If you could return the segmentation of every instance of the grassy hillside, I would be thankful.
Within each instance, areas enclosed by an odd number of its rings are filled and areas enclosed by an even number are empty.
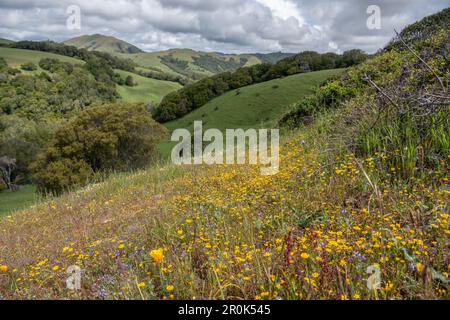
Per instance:
[[[125,53],[129,54],[143,52],[139,48],[133,45],[122,40],[118,39],[114,37],[96,34],[94,35],[86,35],[67,40],[64,44],[77,47],[79,49],[85,49],[94,51],[98,51],[110,53]]]
[[[177,83],[146,78],[135,74],[120,70],[115,71],[125,77],[128,75],[132,75],[138,85],[133,87],[121,86],[117,86],[117,91],[125,102],[147,102],[151,101],[158,104],[164,96],[173,91],[180,89],[181,85]],[[57,59],[64,62],[68,62],[74,64],[84,64],[84,61],[60,55],[44,52],[20,49],[6,48],[0,48],[0,56],[5,59],[9,66],[20,68],[21,65],[26,62],[32,62],[38,65],[39,61],[44,58],[48,58]],[[38,67],[38,72],[42,70]]]
[[[123,58],[130,59],[146,71],[159,72],[173,76],[184,77],[192,80],[196,80],[222,72],[235,70],[240,67],[249,66],[261,63],[275,63],[285,58],[294,55],[287,53],[252,54],[225,54],[213,52],[201,52],[188,49],[174,49],[157,52],[143,52],[138,48],[122,40],[113,37],[100,35],[86,35],[65,41],[64,44],[95,51],[105,52],[117,55]]]
[[[149,70],[158,71],[162,73],[166,73],[170,75],[177,76],[181,76],[181,74],[173,70],[161,62],[159,57],[159,53],[150,53],[128,54],[119,54],[120,57],[124,58],[128,58],[134,61],[138,65],[144,68],[144,70]]]
[[[3,57],[10,67],[20,67],[21,64],[28,62],[32,62],[38,65],[39,61],[44,58],[48,58],[57,59],[64,62],[68,62],[74,64],[84,64],[84,61],[60,55],[44,52],[28,50],[21,49],[5,48],[0,47],[0,57]]]
[[[0,220],[4,216],[13,212],[14,211],[24,209],[38,202],[38,197],[36,193],[36,188],[32,186],[25,186],[24,188],[18,191],[14,192],[0,192]]]
[[[116,87],[119,94],[125,102],[136,103],[142,102],[143,103],[153,102],[154,103],[159,103],[165,95],[173,91],[175,91],[181,88],[180,84],[174,82],[164,81],[146,78],[133,73],[128,72],[120,70],[114,70],[118,73],[124,78],[131,75],[137,85],[132,87],[126,86],[118,86]]]
[[[8,45],[14,42],[14,41],[8,39],[0,38],[0,45]]]
[[[263,63],[275,63],[284,58],[292,56],[292,54],[275,53],[271,54],[243,54],[239,55],[231,54],[225,54],[213,52],[200,52],[189,49],[172,49],[167,51],[155,52],[148,52],[129,55],[125,54],[119,55],[124,58],[130,58],[141,67],[166,73],[177,76],[183,76],[192,79],[197,79],[213,75],[221,72],[232,71],[240,67],[245,67]]]
[[[243,87],[278,79],[293,75],[310,72],[336,69],[349,67],[362,62],[368,58],[367,54],[359,50],[351,50],[340,55],[332,53],[320,54],[316,52],[306,51],[280,61],[276,64],[259,64],[248,67],[239,68],[232,72],[226,72],[202,79],[193,83],[186,84],[182,89],[166,96],[157,107],[152,110],[152,114],[155,120],[161,123],[166,123],[180,118],[195,110],[200,108],[214,99],[230,91],[239,89]]]
[[[199,120],[203,121],[205,128],[217,128],[223,130],[227,128],[273,127],[281,115],[285,113],[292,105],[300,99],[312,93],[314,88],[333,76],[338,75],[343,72],[343,69],[336,69],[300,74],[291,76],[241,88],[226,93],[180,119],[166,123],[166,127],[172,130],[179,128],[191,128],[194,121]]]
[[[226,93],[208,103],[202,107],[193,111],[182,118],[166,123],[165,126],[171,131],[181,128],[186,128],[192,131],[194,121],[198,120],[203,122],[204,129],[215,128],[221,130],[237,128],[274,128],[280,116],[292,108],[292,104],[313,92],[314,87],[319,85],[331,77],[342,73],[344,69],[335,69],[301,74],[295,75],[258,84],[249,86]],[[158,149],[163,157],[170,157],[171,150],[177,143],[166,141],[159,144]]]

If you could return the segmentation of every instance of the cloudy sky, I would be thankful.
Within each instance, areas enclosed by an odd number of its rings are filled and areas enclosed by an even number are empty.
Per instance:
[[[147,51],[153,51],[171,48],[191,48],[196,50],[230,52],[272,52],[276,51],[293,52],[308,50],[341,52],[351,48],[360,48],[368,52],[374,52],[388,42],[394,32],[394,28],[399,29],[421,18],[450,6],[450,0],[349,0],[345,1],[315,0],[34,0],[0,0],[0,37],[16,40],[42,40],[49,39],[61,41],[80,35],[97,33],[115,36],[130,42]],[[69,16],[67,10],[70,5],[79,6],[81,13],[81,30],[69,29],[66,22]],[[369,29],[366,23],[370,15],[367,11],[369,5],[378,5],[381,10],[381,29]]]

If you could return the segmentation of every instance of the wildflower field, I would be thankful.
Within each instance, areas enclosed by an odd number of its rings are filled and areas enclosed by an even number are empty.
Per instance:
[[[450,268],[448,249],[450,214],[448,206],[450,199],[448,168],[450,159],[439,169],[406,184],[393,178],[396,167],[383,176],[386,156],[382,154],[361,160],[349,153],[338,154],[332,160],[325,149],[319,124],[313,129],[291,133],[282,147],[280,174],[272,176],[261,176],[257,166],[226,166],[185,168],[165,166],[127,176],[119,176],[109,181],[0,220],[0,293],[2,298],[27,299],[43,298],[118,299],[365,299],[448,298],[448,275]],[[82,267],[82,290],[77,292],[66,289],[66,269],[73,264]],[[373,265],[380,267],[382,283],[380,290],[369,290],[367,286],[367,268]]]

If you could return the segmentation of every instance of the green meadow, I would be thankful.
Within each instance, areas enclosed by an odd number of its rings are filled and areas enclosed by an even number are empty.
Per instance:
[[[124,78],[130,75],[132,76],[136,85],[132,87],[128,86],[117,86],[117,90],[120,95],[125,102],[136,103],[149,103],[147,102],[159,103],[165,95],[173,91],[180,89],[181,85],[177,83],[168,81],[157,80],[144,77],[140,76],[136,74],[120,70],[114,70],[118,73]]]

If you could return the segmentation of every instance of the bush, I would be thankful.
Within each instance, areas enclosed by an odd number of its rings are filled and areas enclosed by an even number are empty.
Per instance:
[[[6,60],[2,57],[0,57],[0,70],[8,66]]]
[[[38,157],[32,168],[35,173],[33,178],[40,192],[50,192],[54,194],[59,194],[68,188],[85,185],[97,173],[106,173],[114,171],[126,171],[146,167],[156,156],[155,145],[165,136],[166,130],[152,119],[143,105],[109,104],[90,109],[83,112],[56,132],[53,140]]]
[[[130,75],[128,75],[125,80],[125,85],[129,86],[131,87],[135,85],[135,83],[133,77]]]
[[[25,63],[21,65],[21,69],[25,71],[33,71],[37,70],[37,68],[36,64],[35,64],[31,62],[26,62],[28,63]]]

